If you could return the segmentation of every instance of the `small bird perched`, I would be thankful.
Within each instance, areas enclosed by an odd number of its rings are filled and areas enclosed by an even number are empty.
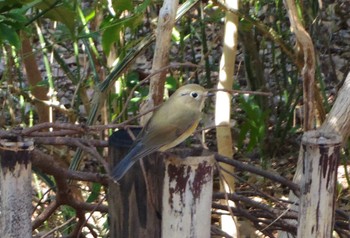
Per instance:
[[[201,117],[201,112],[204,106],[204,102],[208,92],[201,86],[196,84],[189,84],[179,88],[171,97],[158,108],[154,112],[152,116],[137,137],[128,153],[112,171],[113,180],[119,181],[132,166],[136,162],[140,159],[156,151],[164,151],[173,147],[181,143],[193,133],[198,125]]]

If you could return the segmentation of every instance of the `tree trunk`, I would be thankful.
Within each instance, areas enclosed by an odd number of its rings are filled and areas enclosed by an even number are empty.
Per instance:
[[[35,54],[33,53],[31,44],[30,40],[27,36],[25,32],[20,35],[23,37],[21,54],[23,59],[24,66],[29,85],[33,88],[31,93],[38,99],[44,101],[48,101],[48,88],[41,86],[37,86],[38,83],[42,81],[41,71],[40,73],[35,57]],[[35,102],[35,107],[37,111],[39,119],[39,123],[48,122],[50,121],[49,114],[50,116],[49,107],[41,102]]]
[[[28,238],[32,237],[32,229],[31,222],[32,206],[31,201],[32,197],[31,176],[31,164],[30,153],[33,149],[33,141],[19,142],[0,141],[0,160],[1,164],[0,169],[0,237],[15,237]]]

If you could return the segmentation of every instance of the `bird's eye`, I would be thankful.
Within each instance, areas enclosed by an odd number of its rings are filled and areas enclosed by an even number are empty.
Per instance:
[[[196,92],[192,92],[190,93],[191,97],[196,98],[198,97],[198,93]]]

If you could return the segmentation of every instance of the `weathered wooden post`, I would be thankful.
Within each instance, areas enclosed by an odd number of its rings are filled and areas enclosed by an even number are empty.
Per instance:
[[[153,154],[151,158],[144,158],[145,167],[148,172],[147,185],[140,165],[137,162],[119,182],[119,184],[113,183],[109,184],[108,200],[109,208],[110,237],[121,237],[125,238],[142,237],[146,237],[159,238],[161,233],[161,220],[160,216],[161,210],[161,197],[164,168],[163,164],[157,164],[159,161],[158,154]],[[118,163],[128,151],[133,141],[126,130],[120,130],[112,134],[109,140],[110,158],[110,164],[114,165]],[[132,130],[136,136],[139,130]]]
[[[336,191],[337,169],[340,161],[341,137],[335,134],[324,134],[319,131],[311,131],[305,133],[302,139],[302,174],[300,186],[301,186],[301,192],[299,208],[299,217],[297,237],[302,238],[308,237],[327,238],[332,237],[332,234],[334,222],[335,200]]]
[[[3,237],[22,237],[20,238],[32,237],[32,228],[31,224],[32,204],[31,169],[31,152],[33,149],[33,141],[13,142],[2,140],[0,142],[0,236]]]
[[[166,162],[166,168],[164,181],[163,196],[162,225],[162,238],[193,238],[197,237],[204,238],[210,238],[211,218],[211,211],[213,184],[213,170],[215,161],[213,155],[198,156],[192,157],[186,157],[186,159],[181,159],[172,155]]]

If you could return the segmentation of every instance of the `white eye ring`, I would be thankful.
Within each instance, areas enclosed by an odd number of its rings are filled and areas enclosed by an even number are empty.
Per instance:
[[[196,98],[200,95],[196,92],[191,92],[190,95],[191,97]]]

